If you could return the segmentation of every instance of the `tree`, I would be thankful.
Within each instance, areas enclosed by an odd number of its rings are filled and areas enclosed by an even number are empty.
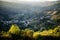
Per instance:
[[[22,34],[25,38],[25,36],[32,37],[33,36],[33,32],[35,31],[28,29],[23,30],[25,31],[21,31],[24,32]]]
[[[9,30],[9,33],[13,34],[17,34],[16,35],[20,33],[20,28],[16,25],[14,24],[13,26],[12,24]]]

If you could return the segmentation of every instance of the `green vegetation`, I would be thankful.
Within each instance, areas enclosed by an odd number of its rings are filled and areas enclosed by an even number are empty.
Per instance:
[[[12,38],[12,40],[14,36],[15,38],[13,39],[17,39],[26,40],[24,39],[28,38],[28,40],[33,39],[31,40],[36,40],[41,39],[42,40],[47,37],[54,37],[52,38],[57,37],[59,38],[60,36],[60,28],[58,27],[57,27],[53,29],[45,30],[41,32],[39,31],[34,32],[34,30],[27,29],[21,30],[20,29],[17,25],[13,24],[15,25],[12,25],[10,29],[8,30],[10,31],[4,32],[5,31],[0,32],[0,37],[5,38],[3,37]],[[18,37],[19,38],[17,38],[17,37]]]

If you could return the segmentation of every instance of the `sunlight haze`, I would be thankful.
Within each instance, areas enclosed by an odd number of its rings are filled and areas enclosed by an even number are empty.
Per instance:
[[[25,1],[28,2],[39,2],[50,1],[58,1],[56,0],[2,0],[0,1],[4,1],[15,2]]]

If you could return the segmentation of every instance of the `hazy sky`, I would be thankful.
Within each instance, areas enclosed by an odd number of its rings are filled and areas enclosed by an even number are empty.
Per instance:
[[[39,1],[58,1],[56,0],[0,0],[3,1],[9,1],[13,2],[16,1],[14,2],[25,1],[32,1],[30,2]]]

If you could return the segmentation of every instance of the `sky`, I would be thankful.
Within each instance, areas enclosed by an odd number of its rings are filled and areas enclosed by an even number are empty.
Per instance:
[[[38,1],[36,2],[41,1],[43,1],[41,2],[46,1],[58,1],[56,0],[2,0],[0,1],[5,1],[16,2],[25,1],[29,2],[27,1],[31,2]]]

